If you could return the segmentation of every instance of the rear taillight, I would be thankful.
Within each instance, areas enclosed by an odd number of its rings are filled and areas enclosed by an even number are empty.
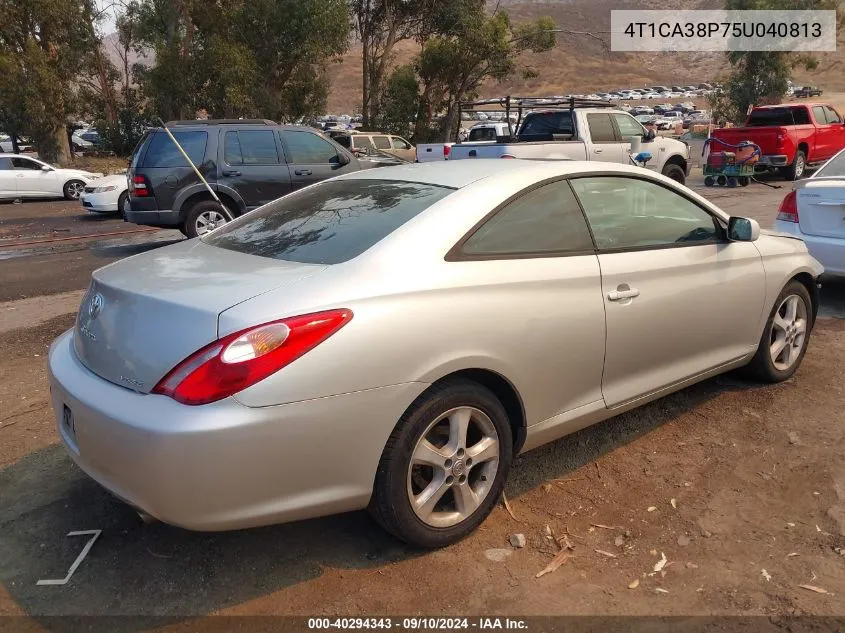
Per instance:
[[[444,159],[448,159],[451,153],[451,146],[449,145],[444,145],[443,147],[443,151]]]
[[[776,139],[776,149],[780,150],[779,149],[783,148],[785,140],[786,140],[786,136],[782,131],[778,131]]]
[[[350,321],[353,315],[349,309],[338,309],[279,320],[237,332],[216,341],[194,353],[171,370],[151,392],[171,397],[185,405],[201,405],[217,401],[239,392],[278,371],[321,343]]]
[[[151,195],[151,191],[147,179],[141,175],[134,175],[129,184],[130,194],[137,197],[146,197]]]
[[[791,191],[786,196],[781,203],[777,215],[777,220],[798,223],[799,221],[797,202],[797,196],[796,191]]]

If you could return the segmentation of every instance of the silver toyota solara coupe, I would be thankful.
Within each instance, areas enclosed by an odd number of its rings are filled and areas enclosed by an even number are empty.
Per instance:
[[[74,327],[54,341],[48,358],[58,431],[73,459],[86,473],[126,502],[162,521],[196,530],[227,530],[367,508],[386,529],[410,543],[431,548],[451,543],[478,527],[498,500],[515,455],[714,375],[740,367],[757,380],[776,382],[790,378],[802,361],[817,310],[817,278],[823,271],[799,239],[761,231],[756,221],[729,215],[673,180],[640,168],[598,163],[470,160],[400,166],[357,172],[305,188],[255,210],[202,237],[122,260],[95,272]]]

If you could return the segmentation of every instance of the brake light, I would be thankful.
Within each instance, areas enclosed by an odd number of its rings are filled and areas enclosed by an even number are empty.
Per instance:
[[[786,195],[780,205],[777,216],[777,220],[781,220],[789,222],[798,223],[799,221],[797,202],[797,196],[796,191],[793,190]]]
[[[781,149],[783,147],[786,136],[783,131],[778,131],[776,139],[776,147],[777,149]]]
[[[145,177],[141,175],[135,175],[130,182],[130,193],[137,197],[145,197],[151,195],[150,189],[147,181]]]
[[[211,403],[233,395],[275,373],[324,341],[351,320],[353,313],[347,309],[338,309],[279,320],[233,333],[202,348],[177,365],[156,386],[151,392],[171,397],[182,404],[199,405]]]
[[[448,159],[451,153],[451,146],[449,145],[444,145],[443,147],[443,151],[444,159]]]

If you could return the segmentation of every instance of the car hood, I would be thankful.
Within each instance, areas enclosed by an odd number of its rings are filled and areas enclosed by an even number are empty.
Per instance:
[[[62,169],[57,169],[57,172],[64,176],[71,177],[77,177],[82,178],[87,180],[91,180],[105,176],[105,173],[98,173],[86,171],[85,170],[69,169],[64,168]]]
[[[127,186],[127,178],[126,174],[120,174],[116,175],[112,175],[99,177],[95,177],[90,184],[100,187],[101,186]]]

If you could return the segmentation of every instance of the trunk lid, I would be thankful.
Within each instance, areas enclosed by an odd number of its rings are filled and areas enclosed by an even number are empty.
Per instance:
[[[281,261],[209,246],[198,240],[191,240],[129,258],[95,271],[88,291],[81,304],[74,331],[74,345],[77,356],[88,369],[106,380],[141,393],[148,393],[168,371],[191,354],[218,337],[218,316],[224,310],[263,293],[300,280],[323,270],[325,266]]]
[[[808,235],[837,238],[845,238],[845,179],[828,179],[820,178],[801,181],[796,190],[797,198],[799,225],[802,232]]]

